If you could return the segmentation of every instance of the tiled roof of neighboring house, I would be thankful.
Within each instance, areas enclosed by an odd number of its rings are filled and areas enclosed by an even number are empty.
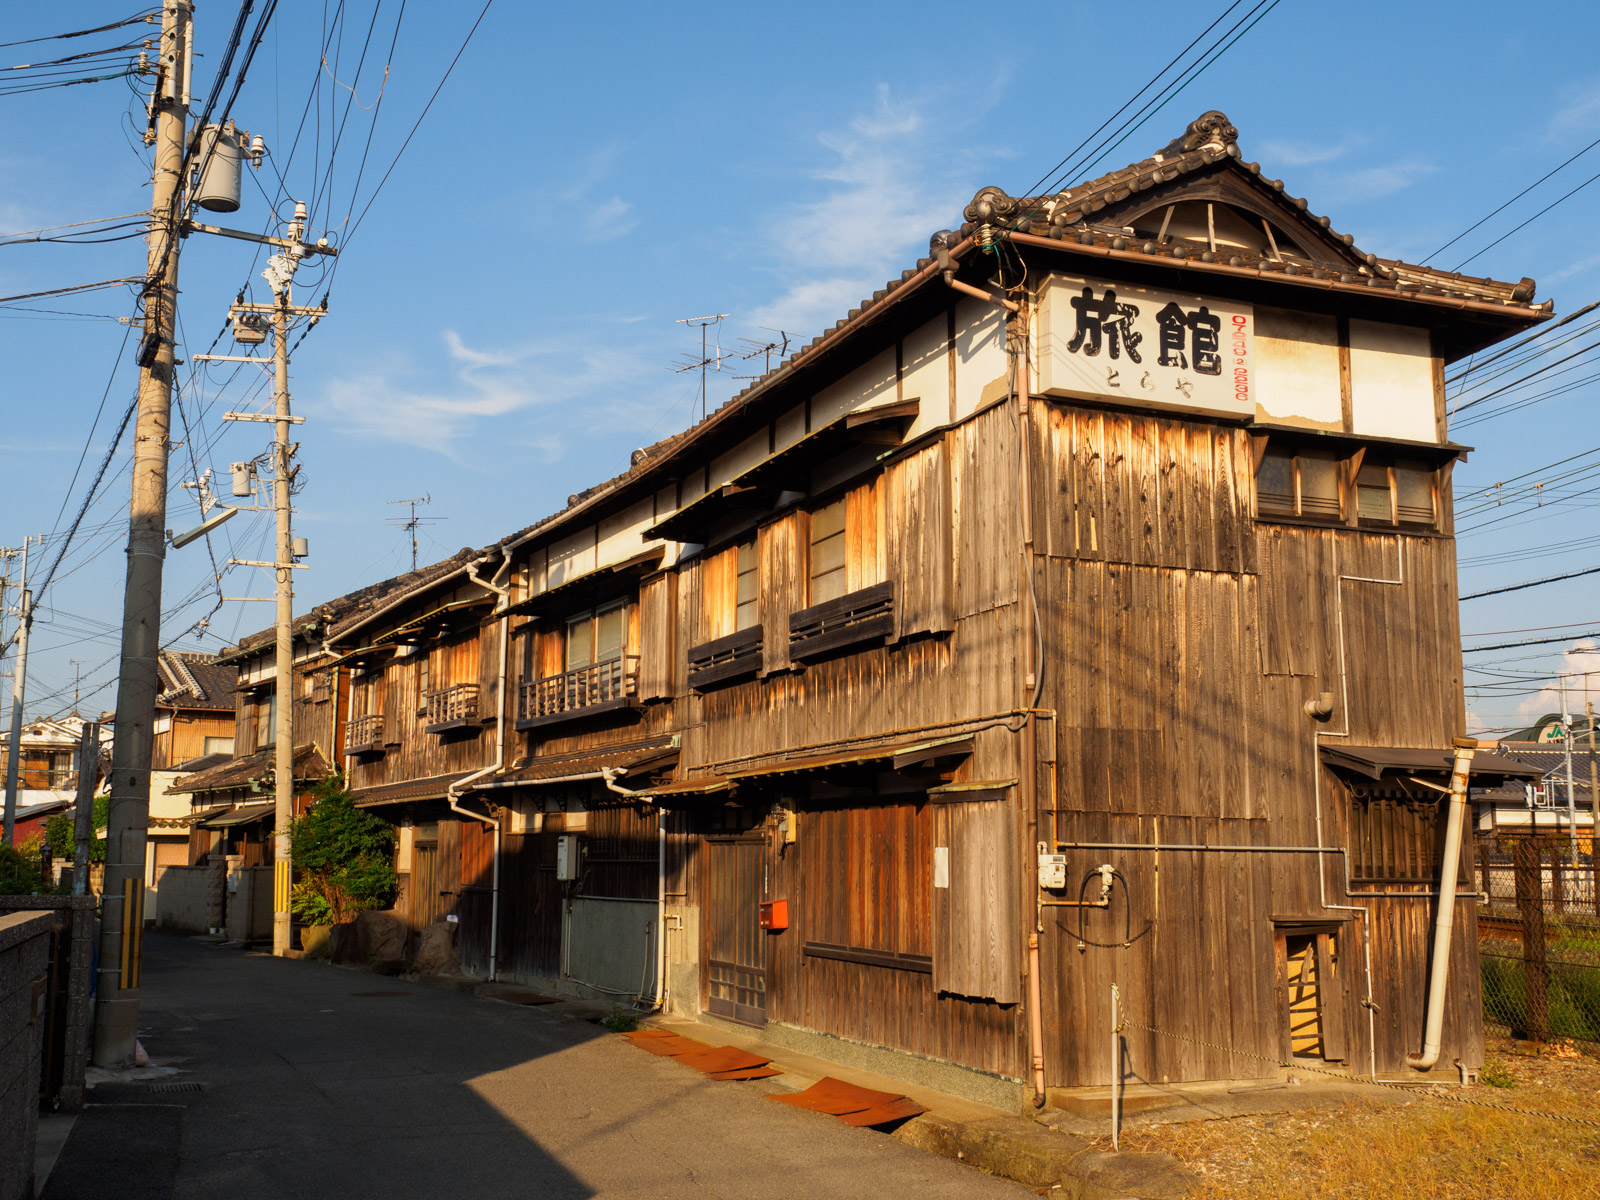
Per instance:
[[[475,772],[463,771],[451,774],[351,790],[352,802],[358,807],[369,807],[409,801],[444,799],[451,784]]]
[[[295,630],[326,629],[339,622],[376,607],[397,592],[415,590],[459,569],[486,552],[465,546],[453,556],[429,566],[376,583],[326,601],[293,618]],[[223,652],[222,661],[229,662],[256,651],[273,647],[276,628],[270,627],[247,636]]]
[[[225,762],[179,778],[167,789],[167,794],[195,794],[246,788],[255,785],[259,788],[265,788],[272,780],[274,754],[271,749],[241,758],[230,758]],[[317,782],[329,776],[330,770],[327,760],[317,745],[310,744],[294,748],[293,769],[296,782]]]
[[[1394,299],[1494,314],[1523,328],[1551,315],[1549,302],[1534,305],[1535,281],[1525,278],[1514,283],[1471,277],[1362,253],[1351,236],[1333,232],[1330,219],[1310,213],[1306,199],[1286,195],[1282,181],[1262,178],[1259,164],[1242,162],[1237,130],[1223,113],[1203,113],[1175,140],[1151,156],[1056,194],[1017,200],[994,186],[981,189],[964,211],[965,223],[956,230],[934,234],[929,254],[851,309],[849,313],[687,430],[633,452],[630,469],[569,497],[566,507],[501,540],[508,548],[552,530],[660,465],[663,459],[696,443],[847,336],[878,321],[905,294],[941,275],[943,257],[967,254],[985,227],[1052,239],[1063,251],[1080,253],[1092,260],[1109,257],[1160,262],[1200,275],[1247,277],[1323,292],[1387,295]],[[1094,218],[1140,192],[1220,164],[1228,164],[1263,188],[1304,223],[1321,230],[1315,261],[1289,261],[1230,248],[1225,256],[1175,243],[1130,242],[1124,229],[1105,227]]]
[[[219,765],[233,761],[234,755],[229,752],[219,752],[198,757],[177,765],[170,769],[185,774],[198,773]]]
[[[164,650],[159,654],[158,667],[162,683],[162,692],[158,700],[159,704],[192,709],[233,710],[237,672],[230,666],[219,663],[216,655]]]
[[[1495,753],[1529,764],[1542,773],[1546,787],[1555,786],[1565,800],[1566,754],[1560,743],[1540,742],[1511,742],[1501,740]],[[1587,810],[1590,803],[1590,755],[1586,740],[1580,738],[1575,743],[1572,756],[1572,771],[1576,803]],[[1522,784],[1510,780],[1503,787],[1472,789],[1472,798],[1483,800],[1511,800],[1522,804],[1526,794]],[[1600,749],[1596,749],[1596,774],[1600,776]],[[1480,754],[1479,760],[1488,757]]]

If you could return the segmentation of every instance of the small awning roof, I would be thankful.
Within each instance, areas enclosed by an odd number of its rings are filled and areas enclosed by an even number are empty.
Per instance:
[[[243,824],[274,815],[275,809],[274,801],[240,806],[221,815],[199,822],[201,827],[210,828],[221,828]]]
[[[476,772],[463,771],[450,774],[352,790],[351,794],[353,803],[357,807],[363,808],[403,802],[440,799],[445,797],[450,785]]]
[[[641,791],[639,795],[660,799],[706,795],[730,791],[745,783],[754,783],[766,778],[813,773],[832,768],[880,763],[896,771],[939,760],[970,755],[973,749],[973,735],[963,734],[912,743],[864,748],[824,755],[814,755],[728,771],[723,774],[676,782]]]
[[[537,613],[570,598],[574,599],[589,587],[624,576],[649,574],[658,567],[665,553],[665,546],[657,544],[620,562],[612,563],[584,573],[530,596],[505,610],[509,614]]]
[[[493,780],[494,786],[501,787],[522,784],[533,786],[578,778],[599,778],[602,768],[617,768],[627,775],[674,766],[679,756],[679,748],[668,738],[651,744],[642,746],[602,748],[578,753],[542,758],[503,773]]]
[[[771,508],[773,495],[788,483],[803,487],[808,465],[837,451],[842,445],[855,440],[896,443],[917,417],[920,401],[912,400],[851,411],[823,425],[763,459],[723,485],[711,490],[648,529],[643,536],[685,542],[700,541],[704,527],[720,513],[746,506],[761,512]]]
[[[1433,748],[1381,747],[1325,744],[1321,748],[1323,759],[1330,766],[1353,771],[1373,779],[1411,774],[1450,774],[1454,757],[1452,750]],[[1491,780],[1514,778],[1538,779],[1542,774],[1537,767],[1488,751],[1479,751],[1472,763],[1471,780],[1473,784],[1489,784]]]
[[[973,737],[965,734],[909,744],[874,747],[832,754],[789,759],[776,763],[725,772],[725,778],[734,781],[781,775],[809,773],[834,767],[887,761],[891,770],[899,770],[942,758],[967,756],[973,751]]]

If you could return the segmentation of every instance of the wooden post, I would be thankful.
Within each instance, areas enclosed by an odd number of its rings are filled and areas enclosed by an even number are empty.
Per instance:
[[[1120,1026],[1120,999],[1118,987],[1114,982],[1111,986],[1111,1042],[1112,1056],[1111,1135],[1114,1149],[1120,1149],[1119,1140],[1120,1128],[1122,1075]]]
[[[1522,916],[1522,938],[1527,1037],[1540,1043],[1549,1039],[1547,988],[1548,984],[1540,855],[1538,843],[1534,838],[1520,838],[1516,843],[1514,853],[1517,902]]]

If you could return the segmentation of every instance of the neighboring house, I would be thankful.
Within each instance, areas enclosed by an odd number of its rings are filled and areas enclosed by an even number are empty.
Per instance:
[[[1281,1055],[1404,1077],[1423,1037],[1451,740],[1463,730],[1453,522],[1444,368],[1548,317],[1532,286],[1453,275],[1366,254],[1242,157],[1227,117],[1211,112],[1152,157],[1061,194],[1021,200],[985,187],[927,256],[691,430],[635,453],[629,471],[573,496],[563,510],[488,547],[323,605],[296,621],[296,742],[345,767],[359,803],[395,822],[410,920],[456,919],[464,969],[558,990],[650,998],[674,1011],[759,1025],[822,1055],[845,1040],[982,1090],[1104,1085],[1112,1078],[1110,985],[1123,997],[1125,1071],[1159,1082],[1275,1077]],[[1459,901],[1436,1074],[1482,1064],[1475,905]],[[271,634],[264,631],[227,655],[240,668],[239,756],[258,756],[270,725]],[[1531,768],[1484,752],[1473,780],[1490,788]],[[228,776],[200,773],[180,783],[199,798]]]
[[[1600,799],[1591,781],[1600,781],[1600,748],[1590,749],[1585,725],[1575,739],[1571,754],[1570,810],[1566,751],[1560,736],[1525,740],[1500,739],[1497,753],[1533,768],[1534,778],[1509,779],[1500,787],[1472,789],[1476,834],[1486,842],[1485,850],[1496,852],[1499,835],[1536,833],[1541,836],[1566,837],[1575,829],[1580,854],[1590,855],[1596,812],[1600,810]]]
[[[42,832],[44,823],[50,816],[71,810],[77,795],[77,759],[85,720],[75,714],[64,718],[41,718],[24,724],[21,736],[15,840],[20,843]],[[8,729],[0,734],[0,790],[4,786],[10,763],[10,737]],[[101,761],[97,763],[97,774],[102,777],[109,764],[110,718],[101,725]]]

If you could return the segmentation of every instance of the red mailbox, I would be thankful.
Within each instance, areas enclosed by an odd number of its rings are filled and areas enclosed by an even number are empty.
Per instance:
[[[788,903],[785,899],[759,903],[758,922],[761,928],[770,931],[786,930],[789,926]]]

